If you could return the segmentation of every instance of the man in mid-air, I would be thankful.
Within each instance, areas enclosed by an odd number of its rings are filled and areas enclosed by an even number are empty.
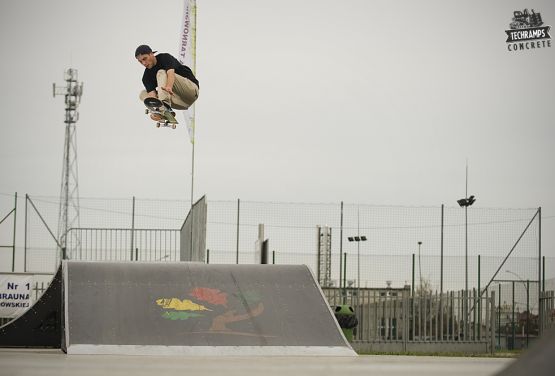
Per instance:
[[[142,80],[145,90],[141,91],[139,100],[143,101],[149,97],[159,98],[169,109],[184,110],[188,109],[196,100],[199,94],[199,83],[190,68],[182,64],[174,57],[167,53],[154,54],[158,51],[154,51],[147,45],[140,45],[135,52],[135,57],[145,68]],[[150,116],[155,120],[160,120],[160,116],[154,114]]]

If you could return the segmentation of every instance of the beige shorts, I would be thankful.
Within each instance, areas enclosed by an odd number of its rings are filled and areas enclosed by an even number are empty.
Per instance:
[[[157,89],[157,97],[161,100],[170,103],[170,105],[173,109],[182,110],[188,109],[196,100],[199,94],[199,89],[197,85],[188,79],[177,74],[175,76],[175,81],[172,87],[173,95],[160,88],[165,86],[167,81],[167,74],[165,70],[159,70],[156,77],[158,86]],[[144,101],[148,96],[147,90],[142,90],[139,96],[140,100]]]

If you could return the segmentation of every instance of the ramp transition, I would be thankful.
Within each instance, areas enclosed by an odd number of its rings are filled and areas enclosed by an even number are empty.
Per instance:
[[[64,333],[61,347],[69,354],[195,355],[326,355],[349,356],[356,355],[343,335],[318,285],[307,266],[271,265],[209,265],[197,263],[86,262],[63,261],[64,312]]]

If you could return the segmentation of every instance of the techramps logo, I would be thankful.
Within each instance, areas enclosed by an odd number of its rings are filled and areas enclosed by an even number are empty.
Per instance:
[[[532,50],[551,47],[551,37],[549,34],[550,26],[545,26],[540,13],[537,13],[533,10],[524,9],[524,11],[514,11],[513,17],[510,23],[510,29],[505,31],[507,35],[507,49],[511,52],[527,50]]]

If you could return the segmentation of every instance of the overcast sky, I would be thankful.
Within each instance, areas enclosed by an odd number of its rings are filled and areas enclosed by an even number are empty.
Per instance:
[[[478,196],[476,204],[485,207],[543,207],[543,233],[555,233],[555,147],[555,47],[509,53],[505,34],[515,10],[535,9],[547,25],[555,24],[555,1],[451,1],[289,0],[271,1],[251,0],[198,0],[197,37],[197,76],[200,82],[200,97],[197,103],[195,197],[207,194],[209,199],[311,202],[341,202],[396,205],[452,205],[465,194],[465,163],[469,163],[469,193]],[[185,127],[156,129],[138,99],[143,69],[133,57],[136,46],[144,43],[161,52],[177,53],[183,1],[0,0],[0,32],[4,54],[0,60],[2,125],[0,129],[0,193],[58,196],[60,190],[64,136],[64,97],[52,98],[52,84],[64,85],[64,69],[76,68],[85,87],[77,127],[79,190],[82,197],[139,197],[189,200],[191,185],[191,146]],[[555,255],[554,244],[547,244],[544,251]]]

